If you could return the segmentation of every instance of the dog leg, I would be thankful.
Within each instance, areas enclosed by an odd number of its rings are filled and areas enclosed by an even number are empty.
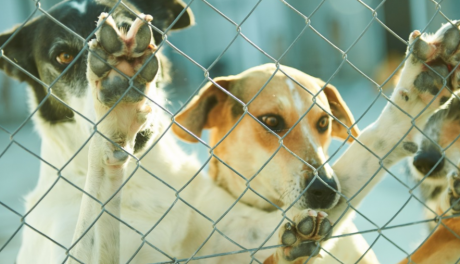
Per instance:
[[[457,217],[441,219],[442,223],[437,226],[435,231],[430,236],[415,252],[411,254],[410,259],[406,259],[400,262],[400,264],[413,263],[421,264],[438,263],[456,263],[460,258],[460,216]],[[443,194],[439,212],[440,215],[446,212],[445,216],[451,216],[454,214],[460,214],[460,178],[457,173],[452,173],[448,178],[449,187]],[[449,208],[453,208],[450,211]]]
[[[331,223],[327,218],[327,214],[323,212],[315,212],[317,211],[307,209],[300,212],[292,220],[296,223],[293,225],[289,222],[280,228],[279,235],[279,240],[283,247],[278,248],[275,253],[265,260],[263,264],[287,264],[304,263],[310,258],[314,258],[319,254],[320,250],[319,242],[328,239],[332,232],[332,227]]]
[[[445,25],[433,35],[426,36],[417,31],[412,32],[409,39],[408,57],[405,62],[401,74],[401,78],[384,110],[376,122],[367,127],[358,138],[335,163],[333,168],[341,182],[343,193],[348,199],[354,198],[348,201],[342,198],[337,206],[329,212],[331,221],[336,222],[341,218],[348,218],[353,210],[349,210],[349,205],[356,207],[368,193],[380,180],[386,172],[384,168],[388,168],[402,159],[415,153],[418,147],[414,142],[414,137],[417,132],[415,126],[422,130],[427,119],[441,104],[443,97],[449,97],[450,93],[445,86],[452,87],[458,78],[458,70],[448,78],[449,71],[459,63],[460,53],[457,49],[460,41],[460,35],[457,22],[456,27],[449,24]],[[336,231],[340,231],[340,226],[333,226]],[[425,64],[430,65],[433,70],[429,69]],[[346,223],[348,221],[342,221],[338,224]]]
[[[122,194],[120,189],[126,172],[126,168],[134,149],[136,135],[148,124],[151,117],[151,109],[144,94],[149,94],[154,79],[158,69],[158,60],[154,55],[155,49],[150,28],[143,20],[137,19],[133,22],[129,31],[125,33],[118,30],[112,17],[102,12],[98,23],[99,29],[96,34],[96,39],[89,43],[90,50],[87,77],[92,89],[97,120],[101,122],[97,126],[98,133],[93,136],[90,143],[88,173],[84,189],[91,197],[83,194],[79,217],[73,239],[74,247],[70,252],[71,256],[85,263],[119,263],[120,229],[121,201]],[[143,19],[150,21],[152,16],[140,15]],[[77,262],[72,258],[69,263]],[[85,234],[93,223],[91,229]]]

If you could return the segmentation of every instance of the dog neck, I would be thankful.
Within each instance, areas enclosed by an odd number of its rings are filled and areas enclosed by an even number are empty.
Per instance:
[[[212,158],[210,162],[209,169],[209,175],[211,179],[213,179],[216,185],[224,190],[236,199],[240,198],[241,192],[241,188],[233,188],[230,186],[233,186],[231,182],[235,182],[228,178],[234,175],[225,175],[219,168],[219,162],[216,158]],[[271,199],[267,196],[264,195],[271,203],[259,198],[258,200],[257,195],[253,194],[251,190],[247,190],[249,191],[239,199],[239,202],[252,207],[257,208],[261,210],[269,212],[273,211],[277,209],[273,204],[277,205],[278,207],[282,207],[283,205],[282,201],[275,199]]]

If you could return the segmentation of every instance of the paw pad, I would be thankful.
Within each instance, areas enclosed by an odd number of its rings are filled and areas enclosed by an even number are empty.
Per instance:
[[[293,219],[296,224],[286,223],[280,231],[280,236],[281,242],[285,247],[281,248],[282,252],[281,253],[284,258],[290,262],[302,257],[306,258],[309,257],[313,257],[319,254],[320,249],[319,242],[329,238],[332,232],[332,224],[327,218],[327,214],[323,212],[317,212],[313,210],[305,210],[297,215]]]

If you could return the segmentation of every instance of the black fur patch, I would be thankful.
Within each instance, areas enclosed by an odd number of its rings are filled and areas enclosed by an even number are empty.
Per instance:
[[[70,108],[53,97],[49,97],[45,100],[47,93],[47,88],[36,82],[34,78],[40,79],[44,83],[48,85],[54,83],[51,91],[65,103],[69,96],[82,96],[86,94],[88,85],[86,77],[87,57],[87,51],[82,51],[86,40],[95,37],[90,35],[96,27],[96,22],[101,12],[109,12],[111,7],[88,0],[71,0],[62,2],[50,9],[49,14],[61,24],[44,15],[35,19],[24,27],[12,38],[15,31],[0,35],[0,46],[8,42],[3,49],[5,56],[16,63],[31,75],[24,73],[17,67],[0,57],[0,69],[4,70],[7,74],[21,81],[26,82],[32,87],[37,105],[42,103],[38,113],[44,120],[53,124],[63,122],[73,121],[74,113]],[[184,3],[178,0],[131,0],[141,11],[152,15],[156,18],[152,23],[159,29],[164,30],[173,22],[183,9]],[[79,58],[74,60],[71,66],[63,65],[56,61],[56,57],[63,51]],[[184,12],[173,28],[179,28],[188,26],[194,21],[191,12]],[[86,8],[85,12],[81,12],[75,9],[73,4],[85,2]],[[116,13],[133,19],[136,17],[126,9]],[[155,38],[161,40],[161,34],[156,33]],[[66,69],[66,73],[60,75]]]
[[[416,153],[418,149],[417,143],[416,145],[414,142],[403,142],[403,148],[407,151],[411,153]]]
[[[144,148],[153,135],[154,134],[152,130],[150,129],[146,129],[146,130],[139,132],[136,136],[134,149],[134,153],[136,153],[144,149]]]
[[[440,101],[440,105],[442,105],[448,101],[449,97],[445,96],[441,97]]]

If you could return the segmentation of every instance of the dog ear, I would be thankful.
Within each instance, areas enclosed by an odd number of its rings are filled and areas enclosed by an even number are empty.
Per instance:
[[[130,2],[134,4],[141,12],[152,15],[154,19],[152,22],[153,24],[163,30],[169,27],[174,21],[178,17],[179,17],[172,27],[175,30],[185,28],[194,24],[194,17],[192,12],[189,7],[182,15],[181,13],[187,5],[181,0],[148,0],[150,1],[142,0],[131,0]]]
[[[320,79],[316,79],[318,84],[322,87],[324,87],[323,91],[327,97],[333,116],[348,127],[344,126],[334,119],[333,118],[332,125],[332,136],[342,139],[347,139],[349,135],[347,129],[352,126],[355,122],[354,118],[351,112],[343,99],[338,91],[333,85],[329,84],[325,86],[325,82]],[[355,125],[350,129],[352,136],[357,137],[360,132],[358,127]],[[348,140],[348,142],[352,142],[354,140],[351,136]]]
[[[32,34],[37,24],[33,22],[28,24],[17,32],[18,27],[10,32],[0,35],[0,47],[7,43],[3,49],[3,55],[15,63],[35,77],[38,77],[38,70],[34,61],[32,49],[34,44],[33,38],[34,34]],[[21,81],[25,81],[31,84],[35,84],[32,78],[27,74],[22,71],[15,65],[5,59],[6,58],[0,57],[0,69],[4,71],[8,75],[13,77]]]
[[[228,96],[222,89],[228,90],[231,83],[234,78],[231,76],[226,77],[221,77],[214,79],[214,82],[218,84],[221,88],[217,87],[213,82],[209,82],[200,90],[199,94],[194,97],[183,111],[176,115],[175,120],[181,125],[197,137],[200,137],[203,129],[211,128],[216,125],[216,118],[219,118],[223,104],[228,97]],[[185,141],[193,143],[198,142],[196,138],[179,126],[175,124],[172,127],[173,132],[180,138]]]

